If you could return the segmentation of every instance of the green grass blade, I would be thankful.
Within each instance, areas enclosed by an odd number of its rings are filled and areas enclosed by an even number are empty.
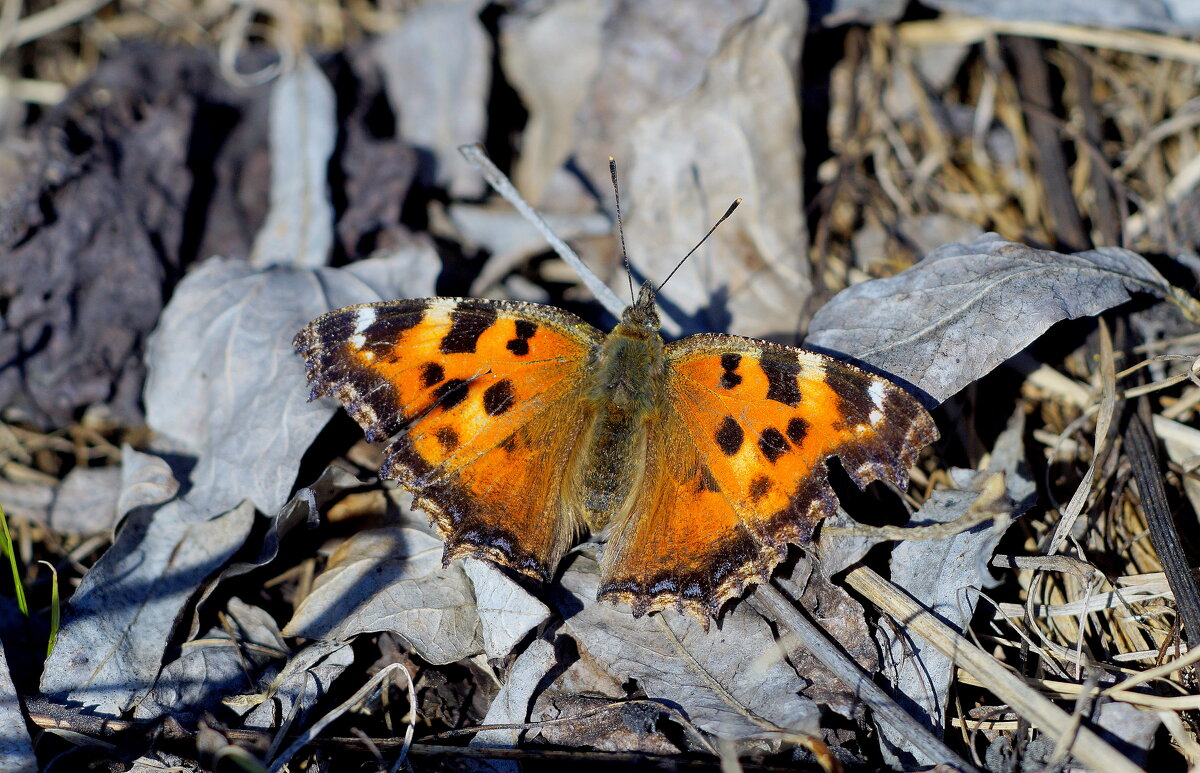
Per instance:
[[[23,615],[29,617],[28,607],[17,563],[16,552],[12,540],[6,516],[1,506],[0,508],[0,522],[3,532],[3,548],[8,557],[12,572],[15,591],[19,607]]]
[[[48,659],[55,645],[60,626],[60,600],[57,573],[55,567],[47,561],[42,560],[40,563],[45,564],[49,569],[52,574],[50,616],[50,624],[49,637],[46,654]]]

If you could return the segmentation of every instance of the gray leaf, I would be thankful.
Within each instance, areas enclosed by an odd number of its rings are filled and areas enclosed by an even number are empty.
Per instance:
[[[1105,739],[1129,756],[1136,765],[1146,767],[1148,760],[1149,752],[1154,746],[1154,739],[1161,722],[1157,714],[1147,711],[1141,710],[1128,703],[1116,700],[1103,703],[1100,707],[1097,722]]]
[[[473,559],[465,559],[461,565],[472,585],[476,602],[476,608],[481,624],[485,651],[489,658],[506,658],[515,645],[534,627],[542,624],[550,615],[550,610],[516,583],[490,564]]]
[[[411,528],[386,528],[355,534],[334,553],[325,572],[317,579],[313,592],[305,598],[284,630],[284,635],[344,641],[364,632],[392,631],[402,637],[422,658],[435,665],[454,662],[483,651],[483,637],[471,587],[460,566],[441,567],[442,544],[439,539]]]
[[[673,266],[736,197],[745,197],[739,212],[717,230],[664,291],[664,302],[695,318],[684,328],[729,329],[748,336],[793,335],[800,321],[800,311],[811,291],[803,201],[797,75],[807,15],[802,2],[772,0],[741,23],[731,27],[719,52],[708,62],[702,83],[681,99],[648,108],[629,131],[633,154],[628,176],[629,203],[626,230],[627,241],[638,249],[635,264],[651,278],[661,282]]]
[[[226,620],[236,638],[231,638],[225,627],[214,627],[199,641],[191,641],[183,647],[181,656],[164,667],[153,689],[136,707],[134,715],[138,719],[149,720],[169,715],[178,721],[186,723],[193,721],[203,712],[213,710],[223,698],[248,689],[247,678],[255,678],[260,670],[271,660],[281,657],[287,650],[272,616],[233,597],[228,605]]]
[[[328,165],[335,146],[337,127],[335,98],[331,84],[309,56],[302,53],[295,66],[279,78],[271,92],[270,127],[271,164],[270,209],[267,220],[257,235],[250,262],[257,267],[281,264],[314,268],[327,264],[333,237],[333,212],[327,192]]]
[[[1008,525],[999,527],[989,522],[947,539],[901,541],[896,544],[891,561],[891,580],[956,629],[964,631],[977,605],[979,594],[966,589],[979,589],[993,584],[987,566]],[[954,671],[954,662],[917,637],[905,636],[902,629],[881,627],[876,631],[885,657],[884,670],[894,687],[894,696],[910,713],[928,726],[940,738],[944,730],[947,698]],[[1013,516],[1028,508],[1035,484],[1026,476],[1023,448],[1024,414],[1019,408],[996,442],[988,469],[972,475],[980,483],[993,472],[1004,472]],[[936,490],[912,519],[912,524],[947,523],[963,515],[979,494],[973,490]],[[908,767],[937,764],[893,729],[879,724],[884,750],[894,764]]]
[[[315,482],[301,490],[278,512],[269,518],[269,524],[263,533],[255,555],[242,561],[231,563],[218,576],[207,583],[196,603],[188,638],[193,638],[196,634],[200,618],[200,611],[205,602],[220,583],[265,565],[275,559],[282,539],[295,527],[307,522],[316,525],[320,510],[336,496],[348,490],[363,485],[353,474],[340,467],[330,465]]]
[[[334,679],[354,662],[353,645],[318,640],[307,646],[289,660],[285,667],[271,682],[269,691],[247,716],[243,722],[244,728],[279,729],[283,720],[295,714],[293,721],[302,720],[305,713],[327,694]],[[299,709],[294,708],[299,703]]]
[[[122,476],[121,489],[117,504],[117,518],[123,518],[138,507],[149,507],[159,505],[171,500],[179,490],[179,483],[169,465],[162,457],[137,451],[127,444],[122,447],[122,457],[121,472]]]
[[[894,277],[863,282],[838,294],[813,317],[806,344],[851,356],[904,379],[940,403],[1020,351],[1056,322],[1099,313],[1128,300],[1135,291],[1164,296],[1170,291],[1166,280],[1142,257],[1126,250],[1109,248],[1068,255],[1037,250],[987,234],[968,244],[951,244],[934,251],[918,264]]]
[[[136,510],[126,519],[112,547],[92,566],[71,598],[56,647],[46,663],[40,689],[57,702],[74,701],[101,715],[122,715],[154,683],[162,663],[163,652],[183,609],[201,582],[219,568],[243,544],[255,514],[248,501],[218,516],[204,519],[188,501],[175,499],[155,511]]]
[[[527,721],[534,692],[543,679],[557,663],[554,647],[547,641],[538,638],[514,662],[500,691],[492,702],[482,724],[519,724]],[[490,730],[477,733],[469,745],[475,747],[493,747],[510,748],[516,746],[521,730]]]
[[[636,619],[626,610],[595,601],[599,578],[597,562],[580,554],[561,579],[565,593],[557,601],[567,627],[585,652],[620,680],[635,679],[649,697],[678,708],[690,721],[707,732],[738,739],[760,732],[769,725],[805,732],[816,732],[819,712],[814,703],[799,694],[806,684],[787,663],[768,623],[747,604],[740,604],[726,613],[720,623],[706,634],[692,618],[669,611]]]
[[[241,261],[215,258],[205,262],[179,285],[150,342],[148,360],[149,375],[144,396],[149,426],[200,457],[191,476],[192,488],[206,491],[211,504],[203,513],[220,511],[247,497],[264,513],[280,509],[294,484],[300,460],[337,406],[333,401],[308,402],[309,391],[301,361],[294,353],[290,341],[303,325],[331,308],[404,295],[409,274],[429,257],[425,246],[391,256],[358,263],[346,269],[321,268],[310,272],[278,266],[259,271]]]
[[[25,723],[25,718],[21,709],[21,701],[11,677],[5,653],[0,647],[0,770],[15,773],[34,773],[39,767]]]
[[[434,177],[426,182],[448,188],[453,198],[475,198],[485,190],[481,175],[457,152],[457,146],[484,141],[492,50],[489,37],[478,16],[483,0],[437,0],[420,4],[405,14],[402,25],[376,43],[375,56],[383,73],[387,94],[397,116],[398,132],[405,141],[428,152],[434,162],[421,173]]]
[[[58,486],[49,516],[49,527],[59,534],[84,535],[108,532],[116,522],[118,497],[122,489],[122,470],[116,466],[96,467],[74,467]]]

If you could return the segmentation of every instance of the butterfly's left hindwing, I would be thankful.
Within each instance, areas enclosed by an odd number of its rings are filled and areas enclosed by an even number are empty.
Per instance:
[[[835,512],[836,500],[826,474],[826,459],[837,455],[857,486],[877,479],[904,487],[918,451],[938,436],[933,420],[912,396],[887,380],[823,355],[740,337],[714,334],[693,336],[667,345],[668,394],[650,435],[647,468],[628,520],[614,527],[603,569],[601,595],[630,603],[637,613],[679,604],[698,618],[713,615],[749,581],[762,581],[785,555],[787,543],[807,543],[817,522]]]
[[[388,446],[381,475],[398,480],[417,495],[417,505],[429,512],[447,542],[446,559],[475,554],[541,578],[550,576],[577,525],[557,513],[561,476],[577,440],[581,421],[578,395],[582,374],[602,334],[578,318],[554,308],[514,302],[439,298],[360,305],[337,310],[313,321],[299,333],[294,344],[305,359],[314,397],[333,394],[375,441],[397,436]]]

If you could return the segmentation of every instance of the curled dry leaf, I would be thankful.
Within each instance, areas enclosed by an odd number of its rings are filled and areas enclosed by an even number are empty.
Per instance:
[[[500,691],[493,700],[483,721],[483,725],[504,724],[520,724],[527,721],[532,699],[543,679],[558,664],[553,645],[544,640],[538,639],[531,643],[512,665],[508,672]],[[517,730],[496,730],[483,731],[475,735],[469,745],[480,747],[515,747],[522,733]]]
[[[546,621],[551,614],[549,609],[493,565],[474,559],[465,559],[463,563],[463,568],[472,585],[476,602],[476,608],[481,623],[485,652],[489,658],[506,658],[514,647],[530,630]]]
[[[265,611],[234,598],[228,604],[222,625],[210,629],[200,640],[191,642],[182,648],[180,657],[165,666],[150,693],[137,704],[133,714],[136,718],[146,720],[169,716],[182,723],[194,722],[205,712],[215,709],[224,698],[246,690],[269,662],[281,658],[287,650],[273,618]]]
[[[158,508],[142,507],[126,518],[112,547],[90,569],[72,595],[56,645],[45,665],[40,687],[52,700],[88,706],[97,715],[119,716],[132,707],[153,686],[159,674],[166,645],[170,642],[180,615],[199,585],[219,568],[243,545],[253,523],[254,509],[247,501],[218,515],[200,511],[187,499],[174,499]]]
[[[811,291],[803,197],[797,74],[807,15],[803,2],[772,0],[731,30],[705,69],[703,82],[683,98],[646,110],[629,132],[632,154],[627,185],[629,202],[626,233],[636,267],[650,279],[661,282],[676,263],[736,197],[744,200],[736,215],[722,225],[664,290],[660,303],[687,330],[727,330],[754,337],[792,336],[799,325],[801,313]]]
[[[474,198],[484,191],[483,177],[462,158],[456,148],[483,141],[487,123],[487,101],[491,84],[490,67],[492,52],[490,39],[479,18],[483,0],[436,0],[418,5],[407,12],[400,27],[377,41],[374,49],[391,105],[397,116],[397,134],[424,153],[429,159],[420,172],[425,184],[446,187],[455,198]]]
[[[226,115],[250,109],[257,92],[238,92],[218,77],[211,52],[145,46],[130,48],[106,63],[38,126],[28,144],[8,140],[0,150],[0,156],[20,166],[16,175],[8,165],[0,200],[0,307],[0,361],[15,364],[0,369],[0,402],[12,416],[46,427],[65,427],[86,405],[105,404],[119,421],[136,426],[142,418],[139,400],[144,374],[143,347],[171,288],[188,262],[199,256],[190,217],[202,195],[215,206],[233,197],[223,178],[198,183],[195,170],[224,171],[224,164],[237,150],[218,142],[196,142],[196,126],[224,125]],[[227,228],[225,219],[211,218],[208,236]],[[238,204],[253,210],[253,200]]]
[[[407,251],[354,264],[344,269],[321,268],[308,272],[277,266],[260,271],[239,260],[211,259],[180,283],[151,340],[148,355],[149,374],[144,397],[149,425],[199,458],[190,478],[193,487],[206,491],[213,512],[248,497],[263,512],[274,512],[284,504],[294,484],[300,461],[335,408],[328,402],[309,402],[303,367],[290,350],[295,330],[332,307],[406,295],[419,268],[433,258],[429,247],[415,246]]]
[[[56,490],[47,525],[58,534],[84,535],[109,532],[116,523],[118,498],[122,488],[123,470],[115,466],[96,468],[76,467],[66,475]]]
[[[772,727],[806,732],[816,732],[819,711],[815,703],[799,694],[808,684],[789,666],[768,622],[747,604],[739,604],[726,611],[719,627],[713,626],[707,634],[693,618],[668,610],[660,614],[635,619],[626,610],[594,601],[599,581],[597,562],[587,556],[578,555],[563,576],[556,604],[580,650],[622,681],[633,678],[649,698],[675,704],[687,719],[706,732],[742,739]]]
[[[848,355],[907,381],[940,403],[1023,349],[1056,322],[1096,314],[1129,300],[1135,291],[1165,297],[1171,294],[1170,285],[1144,258],[1130,251],[1112,248],[1066,255],[1009,242],[989,233],[970,243],[940,247],[915,266],[895,276],[859,283],[838,294],[814,316],[805,345]]]
[[[351,645],[339,642],[319,641],[310,644],[291,657],[281,671],[271,679],[264,692],[254,696],[245,696],[237,703],[254,706],[242,723],[246,728],[277,729],[290,717],[292,722],[302,721],[305,713],[327,694],[333,681],[354,662],[354,651]],[[238,706],[230,705],[236,712]]]
[[[700,83],[706,63],[718,49],[724,36],[762,7],[758,0],[695,0],[683,14],[671,3],[596,4],[582,0],[569,0],[526,11],[520,9],[504,18],[501,42],[502,66],[529,113],[521,157],[517,159],[514,179],[520,191],[538,205],[568,158],[582,170],[595,190],[608,190],[607,156],[623,159],[630,153],[629,130],[635,120],[688,93]],[[543,202],[557,207],[559,198]]]
[[[256,267],[284,264],[314,268],[327,265],[333,238],[333,211],[327,192],[327,171],[337,136],[337,120],[335,98],[331,84],[309,56],[302,55],[296,65],[280,77],[271,90],[270,125],[272,156],[269,216],[256,237],[250,260]]]
[[[484,641],[472,586],[460,566],[441,567],[442,541],[416,529],[400,527],[356,533],[334,553],[325,572],[317,580],[313,592],[305,598],[284,630],[284,635],[345,641],[360,633],[390,631],[397,633],[425,660],[436,665],[454,662],[482,652]]]

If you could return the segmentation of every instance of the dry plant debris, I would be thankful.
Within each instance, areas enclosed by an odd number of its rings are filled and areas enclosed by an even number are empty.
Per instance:
[[[1098,0],[1087,18],[920,18],[835,2],[824,23],[871,18],[873,25],[813,28],[799,0],[675,5],[481,2],[144,3],[82,0],[0,8],[0,362],[0,495],[31,616],[4,593],[0,767],[18,769],[96,763],[212,770],[228,755],[269,766],[506,767],[516,762],[706,767],[1035,769],[1063,765],[1112,771],[1200,766],[1195,518],[1200,511],[1199,229],[1200,49],[1163,16],[1131,32]],[[480,141],[524,194],[612,286],[624,282],[612,227],[606,156],[621,161],[627,238],[638,278],[658,279],[736,195],[747,201],[664,295],[671,333],[724,330],[826,348],[893,375],[933,405],[943,439],[916,465],[910,492],[839,490],[845,511],[768,585],[730,606],[711,632],[670,611],[640,619],[594,601],[597,545],[583,545],[553,584],[537,585],[472,560],[441,567],[439,540],[402,494],[372,478],[379,456],[328,403],[309,403],[289,338],[319,312],[366,300],[469,293],[561,304],[603,325],[604,311],[456,149]],[[68,603],[48,657],[52,588]],[[1113,28],[1079,27],[1107,10]]]

